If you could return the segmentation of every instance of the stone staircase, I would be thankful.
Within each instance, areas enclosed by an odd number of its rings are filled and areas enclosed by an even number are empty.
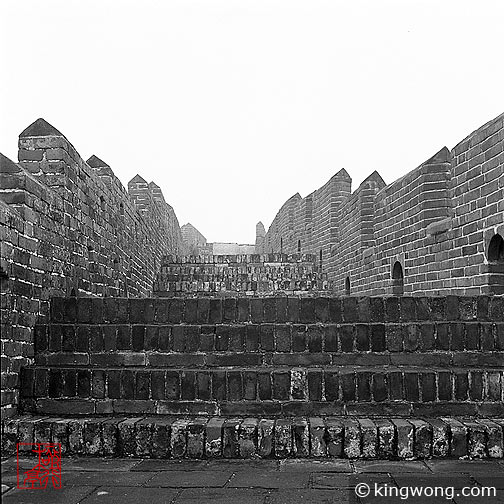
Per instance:
[[[65,453],[152,457],[245,457],[343,457],[354,458],[503,457],[504,414],[504,297],[434,297],[338,298],[312,292],[305,296],[270,295],[247,297],[163,297],[152,299],[86,298],[52,299],[49,324],[35,326],[35,365],[22,369],[20,416],[3,421],[3,448],[7,454],[15,451],[16,442],[60,442]]]
[[[329,287],[327,274],[322,272],[315,255],[307,254],[286,254],[277,253],[272,254],[197,256],[163,256],[161,263],[161,267],[154,283],[154,294],[158,297],[218,295],[226,296],[247,295],[270,295],[274,293],[292,294],[304,292],[326,291]]]

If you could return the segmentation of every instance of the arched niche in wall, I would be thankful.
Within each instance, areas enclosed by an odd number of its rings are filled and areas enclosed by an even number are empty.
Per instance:
[[[489,278],[488,278],[490,293],[495,294],[504,294],[504,238],[498,233],[493,235],[488,244],[487,253]]]
[[[402,266],[400,262],[396,261],[392,268],[392,294],[400,296],[404,294],[404,275]]]
[[[498,233],[493,236],[489,242],[487,256],[489,262],[504,262],[504,238]]]
[[[345,284],[345,293],[348,297],[350,295],[351,289],[350,277],[346,277]]]
[[[301,240],[298,240],[297,249],[298,253],[302,252],[301,251]]]

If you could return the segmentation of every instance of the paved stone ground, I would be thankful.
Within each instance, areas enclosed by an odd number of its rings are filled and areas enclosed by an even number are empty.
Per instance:
[[[48,503],[65,504],[131,504],[144,503],[155,504],[184,504],[209,502],[219,504],[315,504],[322,503],[383,504],[387,503],[430,504],[446,503],[467,504],[504,504],[504,460],[493,461],[439,460],[393,462],[389,461],[309,460],[231,460],[189,461],[62,457],[62,489],[22,490],[16,488],[16,457],[11,457],[2,461],[2,503],[8,504]],[[406,487],[442,487],[445,495],[403,498]],[[479,493],[483,487],[496,487],[496,495],[492,497],[482,496],[460,496],[463,486]],[[357,497],[355,487],[361,483],[360,491],[364,491],[363,482],[371,488],[371,495]],[[20,458],[20,465],[26,469],[34,466],[34,459]],[[374,494],[375,484],[380,494]]]

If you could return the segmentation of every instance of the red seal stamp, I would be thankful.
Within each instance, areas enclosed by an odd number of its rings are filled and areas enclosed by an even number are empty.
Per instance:
[[[53,443],[17,443],[17,489],[46,489],[51,482],[55,489],[61,489],[61,445]],[[26,454],[32,453],[36,455],[34,459],[37,463],[31,468],[24,459],[20,464],[20,446],[22,446],[22,451]],[[31,447],[31,451],[27,451],[27,447]]]

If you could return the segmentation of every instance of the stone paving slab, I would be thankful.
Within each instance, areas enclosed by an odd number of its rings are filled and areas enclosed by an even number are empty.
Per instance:
[[[82,486],[76,487],[63,485],[63,489],[56,489],[50,488],[42,490],[27,490],[13,489],[2,496],[2,504],[80,504],[87,495],[91,494],[95,487],[93,486]]]
[[[309,481],[310,473],[294,473],[276,472],[260,470],[253,470],[245,471],[241,470],[234,475],[229,484],[229,487],[242,488],[264,488],[269,489],[282,488],[307,488]]]
[[[504,500],[504,497],[497,495],[499,496],[493,497],[483,497],[477,500],[473,497],[468,497],[458,496],[454,498],[454,504],[477,504],[478,500],[483,504],[503,504]],[[446,504],[446,499],[445,502]]]
[[[310,504],[314,503],[319,504],[360,504],[359,500],[356,496],[353,490],[331,490],[309,489],[299,489],[289,490],[284,489],[272,492],[268,495],[267,504],[302,504],[300,503]]]
[[[407,499],[403,499],[399,496],[387,497],[377,497],[373,496],[362,498],[361,497],[360,504],[452,504],[453,501],[451,499],[447,499],[443,497],[431,497],[427,498],[423,497],[408,497]],[[485,501],[484,503],[482,502],[481,504],[489,504]],[[476,504],[474,501],[470,504]]]
[[[233,471],[204,471],[163,471],[154,473],[154,475],[149,474],[150,479],[146,484],[146,486],[160,487],[183,488],[208,487],[223,487],[230,479],[233,474]]]
[[[488,476],[477,474],[473,476],[474,480],[480,485],[486,487],[494,487],[499,490],[504,490],[504,470],[503,473],[499,475],[493,476],[494,475]]]
[[[204,503],[219,504],[264,504],[268,496],[268,491],[259,489],[237,489],[231,488],[219,489],[213,488],[211,489],[185,489],[179,494],[175,501],[176,504],[200,504]]]
[[[186,460],[165,460],[148,459],[137,462],[131,471],[171,471],[190,471],[201,470],[207,466],[208,462],[203,460],[194,461]]]
[[[450,473],[454,473],[458,472],[475,474],[480,473],[487,474],[489,470],[503,473],[504,478],[504,465],[500,462],[488,460],[489,461],[469,460],[426,460],[425,463],[431,470],[434,474]]]
[[[125,472],[133,470],[136,466],[143,461],[139,459],[125,459],[103,458],[87,458],[81,457],[77,458],[71,457],[65,457],[63,454],[64,465],[63,470],[68,471],[104,471]]]
[[[104,485],[109,486],[131,486],[140,485],[147,482],[152,477],[152,473],[139,473],[120,471],[62,471],[62,479],[63,485],[89,485],[100,486]]]
[[[281,460],[275,460],[253,459],[248,460],[238,459],[216,459],[212,460],[209,460],[204,467],[205,470],[227,470],[229,469],[234,471],[255,469],[276,471],[279,470],[282,462]]]
[[[431,473],[430,468],[422,461],[353,461],[353,466],[356,472],[369,473]]]
[[[136,503],[197,504],[209,502],[227,504],[288,504],[292,503],[321,504],[436,504],[504,504],[504,465],[498,462],[461,460],[396,462],[386,461],[311,460],[301,459],[261,460],[210,460],[190,461],[89,458],[62,457],[63,488],[31,491],[12,488],[2,495],[2,504],[53,504],[125,504]],[[455,495],[453,500],[443,497],[410,497],[406,500],[396,495],[357,497],[354,488],[363,482],[373,489],[375,484],[392,488],[421,486],[462,487],[480,488],[484,486],[497,487],[497,497],[466,498]],[[15,475],[16,458],[2,461],[2,483]],[[101,470],[91,470],[93,461]],[[15,485],[15,480],[8,485]]]
[[[416,474],[397,474],[392,476],[399,487],[414,486],[422,487],[431,486],[438,486],[460,488],[474,486],[474,481],[469,474],[464,474],[462,473],[457,475],[453,474],[448,475],[438,474],[424,474],[420,475]]]
[[[328,472],[349,473],[353,471],[352,466],[349,460],[339,460],[335,461],[325,460],[313,460],[309,461],[302,459],[287,459],[279,461],[279,470],[285,472],[299,471],[304,472]]]
[[[80,503],[85,504],[137,504],[145,502],[155,504],[170,504],[179,493],[179,489],[157,488],[150,488],[129,486],[113,487],[102,486],[95,490]]]
[[[362,474],[347,474],[325,473],[317,473],[312,475],[312,487],[322,489],[347,489],[356,487],[360,483],[365,483],[371,486],[375,484],[394,486],[395,483],[390,475],[386,473]]]

